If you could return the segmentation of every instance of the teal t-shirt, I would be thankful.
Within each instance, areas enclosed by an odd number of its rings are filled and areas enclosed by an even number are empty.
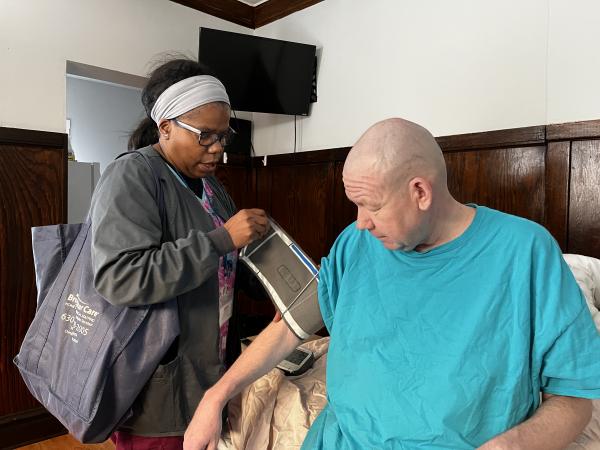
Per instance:
[[[312,426],[303,445],[303,450],[326,449],[471,449],[527,419],[539,407],[540,391],[552,394],[592,398],[600,398],[600,338],[580,290],[555,241],[544,228],[530,221],[487,208],[471,205],[477,209],[474,220],[461,236],[450,242],[423,253],[388,250],[366,231],[358,231],[353,223],[339,236],[328,257],[323,259],[320,272],[319,301],[324,320],[331,336],[327,365],[328,404]]]

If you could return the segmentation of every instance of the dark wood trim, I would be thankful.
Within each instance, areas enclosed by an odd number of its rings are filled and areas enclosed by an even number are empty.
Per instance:
[[[324,0],[268,0],[258,6],[254,7],[237,0],[170,0],[174,2],[222,19],[248,28],[255,29],[270,23],[318,3]]]
[[[170,0],[176,3],[186,6],[205,13],[248,28],[254,29],[254,7],[236,0]]]
[[[253,17],[254,28],[258,28],[265,25],[287,16],[293,13],[309,7],[322,1],[323,0],[268,0],[254,8],[254,19]]]
[[[267,155],[267,166],[277,166],[290,165],[307,164],[340,161],[344,161],[351,147],[343,147],[337,148],[311,151],[307,151],[296,153],[292,153],[271,155]],[[257,156],[252,158],[252,167],[263,167],[264,156]]]
[[[352,147],[343,147],[339,148],[336,148],[324,150],[319,150],[311,152],[306,152],[296,153],[297,162],[306,164],[313,163],[321,162],[338,161],[345,161],[346,158],[351,148]]]
[[[0,144],[38,145],[46,147],[54,147],[67,149],[67,134],[61,133],[33,130],[13,128],[0,127]]]
[[[563,252],[566,252],[568,247],[568,222],[570,186],[570,165],[571,143],[567,142],[552,142],[548,143],[545,159],[545,196],[544,219],[543,225],[548,229],[558,242]]]
[[[2,449],[11,449],[54,437],[68,433],[67,431],[57,419],[56,419],[43,408],[40,408],[4,417],[0,420],[0,441]]]
[[[515,147],[525,147],[545,145],[549,142],[565,140],[579,140],[589,138],[600,138],[600,119],[591,121],[578,122],[527,127],[471,133],[437,137],[436,140],[444,152],[492,149]],[[271,155],[267,156],[268,165],[280,165],[303,164],[331,161],[344,161],[351,147],[342,147],[330,149]],[[252,167],[263,166],[263,156],[252,157]]]
[[[69,136],[65,135],[63,150],[63,181],[64,185],[63,196],[62,215],[62,219],[61,223],[68,224],[68,137]]]
[[[230,165],[231,166],[241,166],[250,167],[252,158],[248,155],[235,154],[231,154],[227,153],[227,163],[221,162],[220,165],[226,166]]]
[[[532,146],[545,144],[545,126],[534,126],[521,128],[481,132],[439,137],[435,138],[444,152],[503,148]],[[304,164],[331,161],[344,161],[351,147],[341,147],[330,149],[271,155],[267,156],[267,165],[281,165]],[[263,166],[263,156],[252,157],[252,167]]]
[[[525,146],[544,145],[546,135],[545,126],[534,126],[528,127],[480,132],[438,137],[436,139],[438,143],[444,152],[454,151],[479,150],[493,148],[516,147]]]
[[[551,124],[547,126],[546,137],[548,141],[567,140],[574,140],[592,138],[600,138],[600,120],[592,120],[588,121],[584,121],[556,124]]]

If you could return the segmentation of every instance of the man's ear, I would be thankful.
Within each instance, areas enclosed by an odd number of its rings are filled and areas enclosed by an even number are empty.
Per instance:
[[[162,139],[166,139],[168,140],[171,133],[172,127],[171,121],[169,120],[165,120],[163,119],[159,124],[158,128],[159,130],[160,138]]]
[[[430,182],[423,178],[419,177],[414,177],[409,183],[409,187],[411,199],[415,202],[416,206],[422,211],[428,210],[431,205],[432,201],[432,187]]]

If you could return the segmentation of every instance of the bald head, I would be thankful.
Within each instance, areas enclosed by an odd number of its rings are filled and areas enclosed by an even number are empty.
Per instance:
[[[401,119],[388,119],[374,125],[365,132],[351,150],[344,165],[343,176],[344,189],[348,199],[357,206],[356,228],[366,230],[389,250],[424,251],[441,245],[461,235],[473,220],[475,209],[457,202],[448,191],[445,162],[440,148],[431,134],[424,128],[414,123]]]
[[[445,162],[440,148],[432,135],[424,128],[412,122],[398,118],[392,118],[377,123],[369,128],[359,139],[349,153],[344,166],[344,177],[366,176],[379,178],[386,186],[392,187],[406,182],[415,177],[421,177],[427,180],[434,186],[446,186],[446,171]]]

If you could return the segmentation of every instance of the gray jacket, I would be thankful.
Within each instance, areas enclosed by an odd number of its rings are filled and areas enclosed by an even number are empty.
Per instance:
[[[156,436],[183,435],[198,403],[205,391],[219,379],[224,371],[218,355],[219,329],[219,290],[217,273],[219,257],[236,249],[228,233],[223,227],[215,229],[213,222],[191,190],[181,184],[165,163],[159,174],[163,186],[169,230],[172,240],[161,244],[161,221],[155,197],[155,185],[151,170],[140,155],[130,154],[113,161],[105,170],[94,193],[90,212],[92,220],[92,258],[95,288],[111,303],[132,306],[164,302],[177,297],[181,329],[176,357],[164,365],[160,365],[135,402],[132,417],[119,428],[136,435]],[[216,212],[226,221],[234,214],[235,208],[231,199],[217,180],[213,176],[209,180],[218,201]],[[140,150],[151,158],[162,158],[151,146]]]

